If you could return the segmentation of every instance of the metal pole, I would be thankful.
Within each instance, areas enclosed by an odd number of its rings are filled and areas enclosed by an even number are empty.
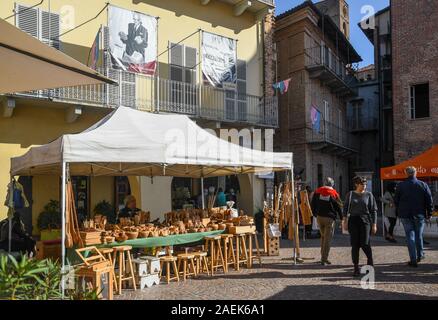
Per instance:
[[[385,223],[384,206],[383,199],[384,191],[383,180],[381,180],[381,201],[382,219],[382,230],[383,238],[385,238]]]
[[[65,227],[66,219],[66,180],[67,168],[67,164],[64,160],[62,163],[62,196],[61,202],[62,224],[62,241],[61,246],[62,250],[61,254],[62,258],[62,268],[61,270],[62,274],[64,274],[65,270],[65,255],[66,247],[65,249],[66,233],[66,225]],[[61,284],[61,288],[62,298],[64,298],[65,288],[65,276],[63,275],[62,278]]]
[[[294,168],[293,161],[292,159],[290,174],[291,172],[291,195],[292,199],[291,203],[293,219],[292,220],[295,224],[295,193],[294,174]],[[293,242],[293,256],[294,264],[297,264],[297,260],[296,243],[296,237],[300,235],[297,235],[296,233],[296,229],[294,224],[293,226],[294,239]]]
[[[201,177],[201,187],[202,203],[202,207],[203,211],[205,209],[205,205],[204,190],[204,179],[205,178]]]

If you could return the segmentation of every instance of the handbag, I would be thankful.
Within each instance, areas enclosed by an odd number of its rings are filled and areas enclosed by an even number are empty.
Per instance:
[[[345,224],[347,227],[345,228],[344,229],[344,223],[342,226],[342,233],[345,234],[349,234],[348,228],[349,223],[350,211],[351,207],[352,193],[353,193],[351,190],[349,197],[349,203],[347,211],[346,224]]]

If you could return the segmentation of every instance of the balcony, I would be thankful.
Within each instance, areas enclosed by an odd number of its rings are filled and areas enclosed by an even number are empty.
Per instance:
[[[305,65],[310,75],[310,78],[319,79],[332,90],[332,92],[341,96],[357,96],[357,89],[353,88],[355,81],[351,69],[348,69],[343,61],[342,61],[325,46],[317,46],[305,50]]]
[[[319,150],[323,152],[334,154],[343,157],[347,157],[357,153],[359,142],[358,138],[346,130],[330,122],[322,121],[319,132],[315,131],[310,122],[306,126],[306,139],[307,143],[312,144],[314,150]]]
[[[228,123],[238,126],[258,126],[274,128],[278,126],[278,97],[262,97],[239,93],[237,91],[221,89],[206,85],[192,84],[186,83],[113,69],[98,70],[119,83],[119,86],[103,84],[63,88],[16,94],[16,96],[23,96],[50,100],[54,102],[86,106],[113,108],[120,106],[125,106],[148,112],[185,114],[195,119]]]
[[[347,122],[348,124],[348,129],[350,132],[354,132],[373,131],[378,130],[379,123],[377,117],[359,117],[361,118],[353,117],[349,117]]]

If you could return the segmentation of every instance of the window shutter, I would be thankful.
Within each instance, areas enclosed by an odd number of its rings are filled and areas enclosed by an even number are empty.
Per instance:
[[[185,77],[185,82],[188,83],[192,84],[196,83],[196,77],[197,57],[197,50],[194,48],[189,47],[185,47]]]
[[[59,14],[52,13],[43,11],[41,13],[41,40],[45,43],[59,50],[60,48],[59,44],[60,26],[60,18]]]
[[[122,92],[122,97],[121,102],[122,106],[124,106],[134,108],[136,107],[136,75],[135,73],[127,72],[122,72],[121,84]]]
[[[246,121],[247,119],[248,108],[247,107],[247,81],[246,83],[247,75],[247,66],[246,61],[238,60],[237,63],[237,94],[238,120],[241,121]]]
[[[178,66],[184,66],[183,53],[183,46],[178,44],[175,44],[171,43],[170,46],[171,46],[170,53],[170,64]]]
[[[107,26],[103,26],[103,42],[104,58],[104,62],[103,62],[105,70],[106,69],[111,68],[111,58],[109,50],[110,50],[109,39],[110,38],[109,33],[109,29]]]
[[[17,11],[16,20],[16,25],[18,28],[34,37],[39,38],[39,14],[38,9],[28,9],[27,7],[20,5],[16,5],[16,13]]]

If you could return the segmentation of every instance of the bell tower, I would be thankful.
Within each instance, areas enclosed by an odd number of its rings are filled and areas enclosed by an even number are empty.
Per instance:
[[[349,6],[346,0],[325,0],[319,2],[315,4],[320,11],[324,14],[330,16],[331,18],[346,37],[348,39],[350,39],[350,27],[349,10]]]

